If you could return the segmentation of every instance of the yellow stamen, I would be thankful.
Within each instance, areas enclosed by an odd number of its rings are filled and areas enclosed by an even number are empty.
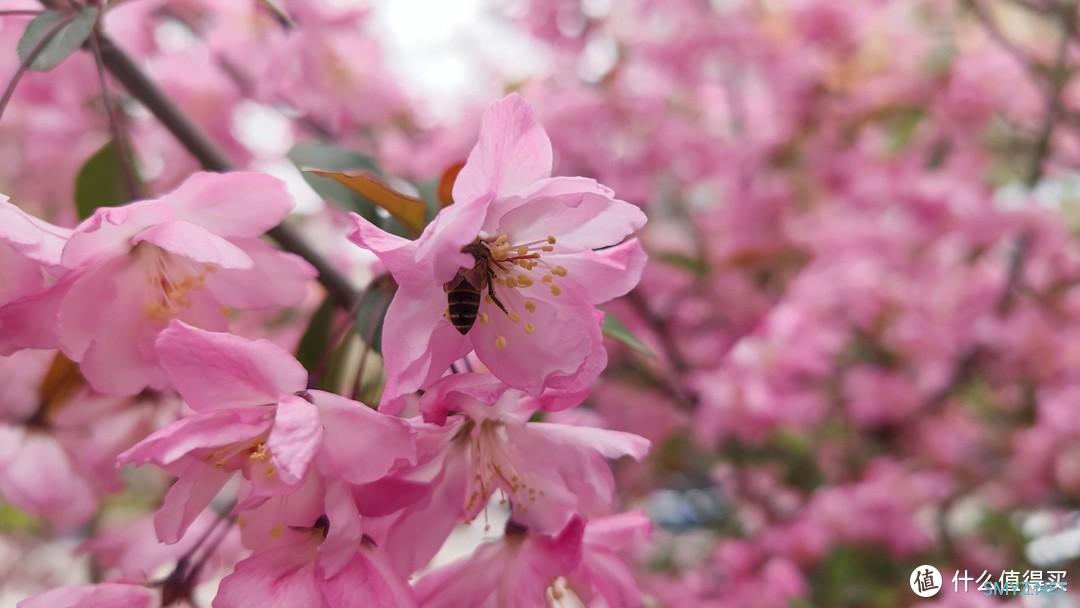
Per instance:
[[[506,338],[502,336],[498,336],[495,341],[495,345],[498,350],[502,350],[506,347],[507,343]]]
[[[528,312],[532,313],[536,311],[536,306],[535,302],[531,301],[528,301],[525,303],[525,307]]]
[[[510,312],[508,315],[509,320],[512,322],[516,323],[520,321],[520,316],[515,312]]]
[[[526,334],[530,334],[530,335],[534,333],[536,328],[535,328],[534,324],[530,323],[526,323],[524,326],[524,330]]]
[[[551,285],[550,288],[551,295],[558,296],[561,294],[561,290],[559,286],[555,285]]]
[[[568,272],[562,265],[556,267],[552,270],[552,274],[558,276],[563,277],[567,276]]]

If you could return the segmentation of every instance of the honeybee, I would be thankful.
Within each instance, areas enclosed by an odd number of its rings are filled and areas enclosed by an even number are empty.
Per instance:
[[[473,256],[475,263],[471,269],[461,268],[453,279],[444,285],[447,294],[448,318],[460,334],[465,335],[470,331],[477,320],[482,294],[485,290],[491,299],[504,313],[508,312],[496,295],[494,289],[496,263],[492,257],[491,252],[485,244],[478,241],[464,247],[462,251]]]

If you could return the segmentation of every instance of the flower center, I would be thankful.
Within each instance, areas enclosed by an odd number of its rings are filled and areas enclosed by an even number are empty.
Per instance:
[[[467,523],[488,504],[489,498],[500,489],[516,511],[523,513],[527,512],[529,504],[535,502],[538,496],[544,496],[544,492],[527,483],[523,469],[515,460],[507,449],[508,443],[503,423],[489,420],[477,422],[478,426],[473,432],[469,446],[472,472],[470,479],[466,507]]]
[[[191,307],[189,292],[203,288],[206,276],[217,269],[213,266],[195,263],[151,245],[146,245],[141,253],[147,281],[151,286],[144,310],[149,317],[158,321],[166,322],[176,317],[185,310]]]
[[[482,232],[478,237],[477,244],[486,248],[489,267],[492,272],[493,290],[499,301],[495,303],[490,294],[484,294],[484,300],[489,304],[501,304],[497,307],[512,323],[520,324],[525,335],[533,335],[537,328],[535,322],[527,317],[536,311],[536,302],[523,291],[540,284],[546,287],[552,296],[560,297],[563,288],[558,281],[568,275],[567,269],[560,265],[551,265],[543,256],[554,252],[557,241],[555,236],[527,242],[513,243],[507,234],[491,236]],[[497,335],[495,341],[496,349],[503,350],[510,340],[506,335]],[[478,316],[479,323],[490,322],[487,312],[481,312]]]

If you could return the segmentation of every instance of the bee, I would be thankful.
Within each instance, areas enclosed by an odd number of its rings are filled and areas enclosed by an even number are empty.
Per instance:
[[[482,294],[485,290],[493,302],[506,314],[507,311],[494,292],[495,270],[497,263],[493,259],[487,246],[479,242],[474,242],[464,247],[462,251],[473,256],[475,263],[471,269],[461,268],[453,279],[444,285],[447,294],[448,318],[461,335],[465,335],[470,331],[477,320]]]

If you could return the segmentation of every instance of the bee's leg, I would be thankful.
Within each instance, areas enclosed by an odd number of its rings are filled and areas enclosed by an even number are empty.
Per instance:
[[[509,314],[506,308],[501,302],[496,295],[494,291],[494,282],[493,277],[488,281],[487,290],[489,296],[496,305],[501,309],[504,314]]]

